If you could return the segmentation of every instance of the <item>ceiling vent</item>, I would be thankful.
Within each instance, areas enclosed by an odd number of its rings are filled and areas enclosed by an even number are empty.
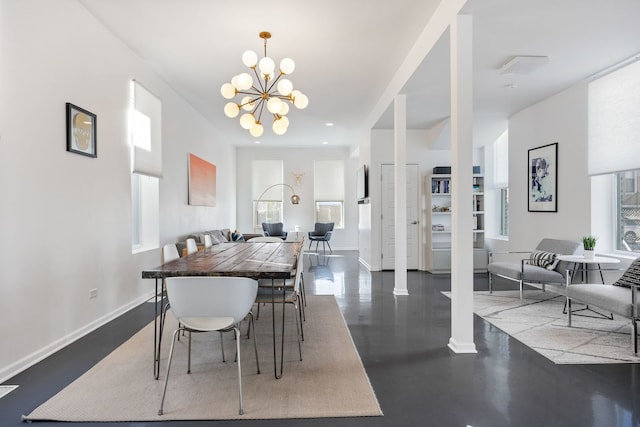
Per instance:
[[[527,74],[545,65],[549,62],[549,58],[546,56],[514,56],[501,65],[500,70],[500,74],[517,74],[522,75]]]

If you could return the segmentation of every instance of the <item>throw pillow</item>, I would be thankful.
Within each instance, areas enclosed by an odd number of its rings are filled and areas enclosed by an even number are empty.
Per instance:
[[[231,234],[232,240],[232,241],[237,242],[244,242],[245,240],[243,234],[239,232],[234,232]]]
[[[630,288],[632,284],[636,284],[640,283],[640,257],[639,259],[634,260],[628,268],[623,274],[613,285],[625,287]]]
[[[530,255],[529,264],[541,267],[547,269],[553,269],[557,265],[556,258],[556,254],[554,253],[543,251],[535,251]]]

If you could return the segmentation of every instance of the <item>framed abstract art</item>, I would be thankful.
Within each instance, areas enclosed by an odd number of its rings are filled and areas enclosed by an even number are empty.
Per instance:
[[[557,212],[558,156],[558,143],[553,143],[528,150],[528,158],[527,162],[528,168],[528,212]]]

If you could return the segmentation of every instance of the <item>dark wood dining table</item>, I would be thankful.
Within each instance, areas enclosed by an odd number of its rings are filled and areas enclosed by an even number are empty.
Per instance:
[[[142,279],[155,279],[154,356],[154,375],[158,380],[160,365],[160,348],[162,340],[162,325],[158,323],[158,315],[162,312],[163,292],[163,280],[168,277],[187,276],[213,276],[246,277],[257,279],[283,280],[283,284],[294,275],[298,257],[302,255],[302,242],[290,242],[274,243],[270,242],[250,243],[233,242],[235,243],[221,243],[166,263],[154,268],[142,271]],[[276,333],[275,310],[272,310],[273,333],[274,371],[276,378],[281,378],[283,365],[282,357],[284,346],[284,336],[281,341],[280,373],[277,368],[276,345]],[[283,308],[283,326],[285,321],[284,312],[284,303]],[[275,301],[275,296],[272,296],[272,305]]]

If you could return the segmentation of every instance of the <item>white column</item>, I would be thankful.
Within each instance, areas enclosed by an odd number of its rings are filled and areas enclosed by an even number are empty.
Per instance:
[[[477,353],[473,338],[473,244],[472,221],[472,173],[473,159],[472,126],[473,113],[472,66],[472,17],[467,15],[459,15],[451,24],[450,33],[451,79],[451,126],[452,168],[452,212],[451,319],[451,335],[448,346],[456,353]]]
[[[407,282],[407,211],[406,207],[407,203],[406,186],[406,95],[396,95],[394,102],[394,161],[395,165],[394,170],[394,190],[395,198],[394,202],[395,230],[395,281],[394,295],[408,295]]]

